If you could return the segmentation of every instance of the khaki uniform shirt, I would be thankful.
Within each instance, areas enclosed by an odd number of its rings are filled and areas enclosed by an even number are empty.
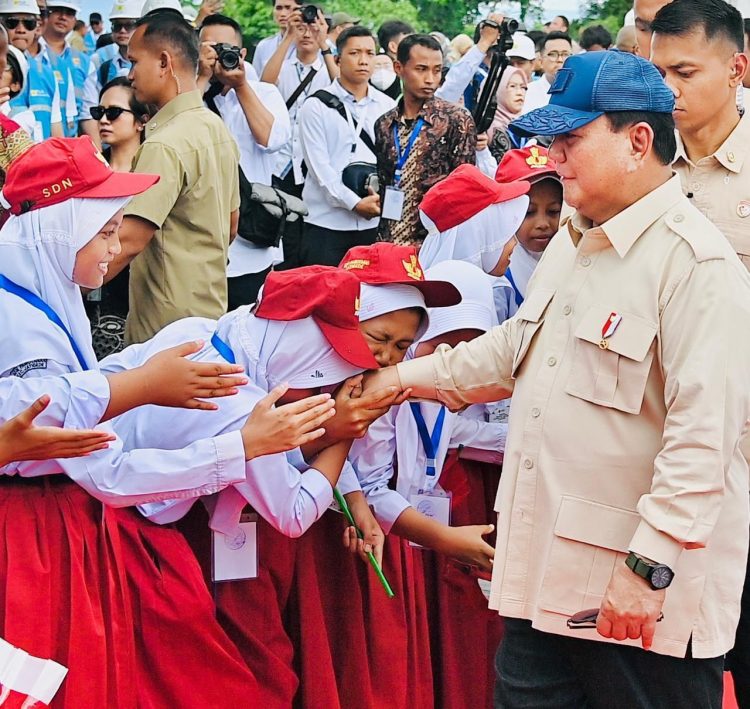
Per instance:
[[[683,658],[690,638],[694,657],[718,657],[732,647],[738,619],[748,546],[748,466],[738,447],[750,411],[750,278],[723,236],[683,197],[678,176],[673,178],[598,228],[576,214],[551,241],[531,281],[529,294],[515,317],[476,340],[398,365],[402,386],[413,388],[415,397],[437,398],[452,409],[513,395],[503,473],[496,502],[498,535],[490,603],[502,615],[529,619],[542,631],[604,641],[594,630],[568,631],[565,619],[577,612],[599,606],[616,564],[622,564],[629,550],[670,566],[677,575],[668,591],[653,647],[659,653]],[[601,332],[614,312],[623,318],[614,333],[605,338]]]
[[[715,153],[694,163],[689,160],[682,142],[678,135],[676,157],[673,166],[680,176],[685,194],[692,194],[691,201],[727,238],[745,266],[750,270],[750,113],[746,112],[732,133]]]
[[[130,310],[126,325],[127,343],[144,342],[169,323],[188,316],[219,318],[227,309],[226,263],[230,236],[230,215],[239,205],[238,163],[239,157],[237,145],[219,118],[204,107],[199,91],[192,91],[178,96],[161,109],[146,126],[146,138],[135,158],[134,171],[160,174],[159,183],[133,199],[125,209],[125,215],[141,217],[159,227],[147,247],[133,261],[130,268]]]

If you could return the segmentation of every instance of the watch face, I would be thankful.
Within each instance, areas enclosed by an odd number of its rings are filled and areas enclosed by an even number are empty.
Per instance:
[[[670,584],[673,578],[673,572],[666,566],[656,566],[654,569],[650,579],[651,584],[655,589],[659,590],[667,588]]]

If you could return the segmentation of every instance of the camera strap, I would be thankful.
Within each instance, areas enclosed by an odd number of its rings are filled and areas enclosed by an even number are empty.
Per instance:
[[[342,101],[335,95],[325,90],[319,90],[310,96],[319,100],[326,106],[338,112],[347,122],[353,129],[356,137],[360,139],[365,146],[376,156],[375,145],[371,137],[363,128],[359,126],[357,120],[350,113]]]
[[[286,101],[286,106],[289,111],[292,108],[300,96],[307,88],[311,83],[318,71],[314,66],[301,81],[295,90]]]

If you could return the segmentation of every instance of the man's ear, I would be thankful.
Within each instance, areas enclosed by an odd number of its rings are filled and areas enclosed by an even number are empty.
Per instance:
[[[654,132],[650,125],[644,122],[640,122],[635,124],[629,129],[629,133],[632,149],[634,156],[642,160],[652,150],[654,139]]]
[[[400,77],[402,77],[402,73],[404,68],[402,64],[397,60],[396,59],[393,63],[394,70],[396,74]]]

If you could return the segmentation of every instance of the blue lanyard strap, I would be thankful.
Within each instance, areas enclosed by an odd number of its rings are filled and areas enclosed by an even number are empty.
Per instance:
[[[396,150],[397,158],[395,169],[395,174],[394,178],[396,187],[400,184],[402,172],[407,160],[424,124],[424,120],[421,116],[416,122],[409,137],[405,150],[402,151],[398,130],[398,124],[394,122],[393,127],[394,142]]]
[[[217,333],[214,333],[210,339],[211,344],[224,359],[231,364],[236,364],[236,359],[233,351],[230,346],[219,337]]]
[[[441,406],[433,429],[432,434],[429,433],[419,403],[410,402],[410,407],[416,423],[418,432],[426,455],[426,475],[431,476],[436,476],[436,456],[442,433],[445,416],[445,407]]]
[[[520,307],[524,301],[524,298],[516,285],[509,267],[504,274],[510,283],[512,287],[515,294],[515,301],[517,306]]]
[[[39,297],[35,294],[4,276],[0,274],[0,288],[19,297],[30,305],[43,313],[49,320],[60,328],[68,338],[69,342],[82,370],[86,371],[90,368],[72,335],[55,311]]]

